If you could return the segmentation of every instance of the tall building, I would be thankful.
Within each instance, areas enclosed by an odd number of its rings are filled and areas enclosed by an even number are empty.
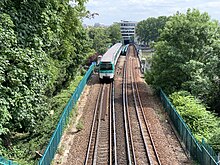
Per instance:
[[[127,21],[121,20],[121,22],[119,22],[122,36],[123,40],[123,43],[126,44],[131,43],[129,42],[134,42],[136,40],[135,35],[135,28],[137,24],[137,22],[131,21]]]

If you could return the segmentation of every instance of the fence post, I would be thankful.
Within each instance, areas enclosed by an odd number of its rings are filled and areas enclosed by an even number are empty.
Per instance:
[[[202,152],[201,159],[201,165],[205,164],[204,163],[204,154],[205,156],[204,152],[205,154],[204,147],[204,139],[202,137],[202,141],[201,146],[202,151],[201,154]]]
[[[220,151],[218,154],[218,160],[217,164],[220,165]]]

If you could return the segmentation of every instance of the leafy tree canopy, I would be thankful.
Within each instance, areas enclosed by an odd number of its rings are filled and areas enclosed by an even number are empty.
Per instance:
[[[148,18],[148,19],[141,21],[137,24],[136,30],[136,34],[138,37],[138,41],[143,43],[145,44],[146,42],[148,46],[149,44],[149,42],[152,41],[157,41],[160,33],[160,30],[164,28],[165,24],[168,19],[169,18],[165,16],[161,16],[157,18],[151,17]]]
[[[114,24],[108,27],[107,30],[109,34],[109,38],[111,39],[111,43],[113,44],[117,43],[121,41],[122,37],[120,29],[120,25],[118,23],[114,23]]]
[[[40,150],[51,135],[51,124],[53,128],[59,116],[51,117],[49,114],[53,105],[53,97],[69,84],[81,67],[83,63],[92,50],[90,40],[86,30],[83,28],[81,19],[87,14],[84,4],[87,0],[74,0],[75,4],[71,6],[68,0],[1,0],[0,5],[0,95],[0,155],[13,158],[21,158],[26,159],[30,164],[30,151],[26,149],[36,150],[37,147]],[[26,142],[36,139],[41,139],[38,145],[31,143],[22,148],[22,143],[17,149],[13,142],[13,136],[17,134],[29,136],[25,141]],[[56,114],[60,114],[62,110],[60,108]],[[49,123],[46,125],[42,126],[41,123]],[[41,130],[48,129],[46,133]],[[16,140],[15,145],[19,144]],[[12,150],[7,150],[8,147]]]
[[[93,27],[91,26],[87,28],[88,33],[89,37],[90,38],[93,45],[92,46],[98,54],[104,54],[109,46],[110,46],[121,41],[122,37],[120,29],[120,25],[116,23],[108,27]]]
[[[153,57],[152,66],[151,70],[146,74],[147,81],[153,85],[162,87],[168,94],[178,90],[183,89],[188,91],[210,105],[218,100],[219,100],[219,90],[220,85],[219,76],[219,70],[220,62],[219,58],[220,54],[220,40],[219,25],[217,21],[211,21],[207,13],[201,13],[196,9],[191,10],[189,9],[186,14],[178,13],[169,19],[166,24],[155,47],[156,51]]]
[[[88,33],[93,45],[92,47],[93,47],[98,54],[104,54],[106,51],[108,46],[111,42],[111,38],[110,40],[109,35],[107,28],[105,27],[89,27],[88,29]]]

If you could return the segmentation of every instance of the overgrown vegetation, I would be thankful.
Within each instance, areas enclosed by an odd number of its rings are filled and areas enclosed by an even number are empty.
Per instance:
[[[76,0],[71,6],[69,0],[2,0],[0,4],[0,99],[0,155],[9,159],[19,162],[19,164],[32,164],[36,163],[39,157],[36,151],[43,153],[46,146],[56,126],[62,111],[75,88],[81,79],[85,71],[82,66],[91,55],[95,54],[95,51],[101,54],[106,51],[108,44],[117,40],[118,31],[118,27],[114,25],[108,28],[95,29],[93,34],[89,28],[89,33],[82,25],[82,18],[88,16],[89,12],[85,10],[84,3],[88,0]]]
[[[84,129],[84,125],[82,120],[79,120],[79,121],[76,126],[77,131],[80,131]]]
[[[191,10],[189,9],[186,14],[178,13],[169,18],[164,27],[157,42],[154,47],[156,49],[152,59],[151,69],[146,72],[146,81],[150,84],[157,88],[160,87],[164,90],[166,94],[170,95],[174,104],[177,108],[199,141],[203,136],[216,150],[220,151],[219,120],[212,111],[220,112],[220,99],[219,95],[220,91],[220,76],[219,72],[220,62],[220,30],[219,23],[210,19],[209,15],[206,13],[201,13],[196,9]]]
[[[170,95],[170,98],[172,102],[176,109],[183,118],[195,136],[197,140],[201,142],[203,138],[211,144],[220,152],[220,139],[216,139],[215,143],[213,143],[213,141],[216,137],[217,135],[220,136],[220,119],[213,113],[209,111],[207,111],[205,105],[201,103],[201,101],[195,98],[189,92],[185,91],[178,91],[180,92],[175,92]]]
[[[0,155],[16,161],[20,164],[32,164],[37,161],[36,151],[42,152],[45,148],[55,128],[60,115],[76,85],[81,79],[80,74],[81,66],[90,55],[94,53],[92,49],[88,35],[81,22],[81,18],[86,15],[84,4],[85,0],[76,0],[75,6],[69,5],[69,0],[51,0],[47,1],[43,0],[4,0],[0,2],[0,96],[0,117]],[[80,76],[76,77],[77,73]],[[71,82],[75,79],[74,83]]]
[[[82,78],[82,76],[76,76],[75,80],[73,80],[70,84],[68,88],[64,89],[58,94],[52,98],[50,100],[50,114],[43,120],[42,121],[41,125],[37,125],[36,128],[36,132],[31,134],[29,133],[13,133],[12,137],[11,138],[11,146],[9,151],[8,148],[2,147],[2,153],[0,153],[0,155],[10,158],[12,158],[21,164],[28,164],[26,165],[37,163],[37,160],[38,156],[35,151],[42,153],[47,145],[52,134],[55,129],[58,122],[60,116],[70,97]],[[74,112],[73,115],[77,115]]]

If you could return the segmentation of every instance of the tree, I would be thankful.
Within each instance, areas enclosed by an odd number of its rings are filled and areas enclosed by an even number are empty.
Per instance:
[[[87,54],[90,50],[89,38],[84,28],[83,28],[81,19],[85,13],[84,0],[76,0],[76,6],[69,6],[69,0],[52,0],[48,1],[42,0],[5,0],[0,2],[0,88],[0,117],[0,139],[5,136],[10,137],[14,132],[25,133],[32,135],[37,132],[36,125],[41,124],[45,117],[49,115],[50,107],[50,99],[64,87],[69,83],[70,79],[74,78],[79,67],[87,56]]]
[[[92,46],[98,54],[104,54],[106,51],[109,43],[111,43],[111,39],[109,37],[108,29],[104,27],[89,27],[88,29],[88,33],[91,40],[92,40],[93,46]]]
[[[75,5],[71,6],[68,0],[4,0],[0,2],[0,97],[0,155],[14,159],[25,159],[29,164],[33,164],[34,155],[29,154],[37,150],[41,150],[49,139],[54,128],[62,111],[62,107],[55,112],[52,116],[49,113],[53,107],[53,97],[69,84],[75,77],[80,67],[90,53],[91,49],[90,40],[86,30],[82,27],[82,18],[87,14],[84,4],[87,0],[75,0]]]
[[[150,41],[157,41],[160,33],[160,30],[164,28],[165,24],[168,19],[169,18],[165,16],[161,16],[157,18],[151,17],[148,18],[148,19],[141,21],[137,24],[136,33],[136,34],[138,37],[138,41],[140,42],[147,43],[148,46]]]
[[[159,42],[156,43],[155,47],[156,51],[153,57],[151,72],[150,70],[146,76],[148,82],[156,86],[162,87],[168,94],[181,89],[186,90],[210,105],[216,100],[219,100],[220,83],[219,74],[219,70],[220,62],[219,64],[220,48],[219,39],[220,35],[219,30],[219,25],[217,21],[211,21],[207,13],[201,13],[196,9],[191,10],[189,9],[186,14],[178,13],[169,19],[166,24],[163,31],[160,36]]]
[[[138,41],[144,43],[145,45],[146,41],[148,44],[149,40],[147,37],[148,33],[146,27],[146,20],[142,20],[144,21],[140,21],[137,25],[136,30],[136,34],[138,38]]]
[[[109,38],[111,39],[111,43],[114,44],[120,41],[121,41],[122,37],[120,29],[120,25],[118,23],[114,23],[114,24],[108,27],[107,30],[109,34]]]

